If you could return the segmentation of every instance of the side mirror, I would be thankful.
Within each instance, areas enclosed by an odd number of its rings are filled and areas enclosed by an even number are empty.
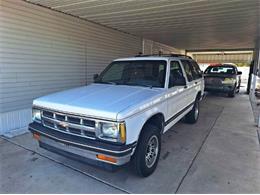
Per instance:
[[[239,71],[238,70],[237,75],[242,75],[242,73],[243,72]]]
[[[93,80],[96,81],[99,76],[98,74],[94,74],[93,76]]]

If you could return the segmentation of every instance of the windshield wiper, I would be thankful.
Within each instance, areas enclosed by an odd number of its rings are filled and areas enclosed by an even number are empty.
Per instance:
[[[154,88],[152,87],[154,86],[145,84],[133,83],[124,83],[124,85],[138,86],[149,87],[150,88]]]
[[[115,82],[107,82],[101,81],[97,81],[94,83],[107,84],[117,85],[117,83]]]
[[[142,84],[138,84],[139,86],[150,87],[148,88],[153,88],[153,86],[151,85]]]

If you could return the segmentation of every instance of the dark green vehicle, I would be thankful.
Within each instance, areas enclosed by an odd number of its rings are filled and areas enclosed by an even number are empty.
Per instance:
[[[227,93],[229,97],[234,97],[236,93],[238,93],[240,88],[241,80],[241,76],[242,72],[238,71],[237,67],[235,65],[227,64],[221,64],[219,65],[211,66],[207,67],[204,73],[205,83],[205,91],[216,92],[220,92]]]

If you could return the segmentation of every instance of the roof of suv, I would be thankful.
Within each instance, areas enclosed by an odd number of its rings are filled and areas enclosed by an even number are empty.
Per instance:
[[[134,57],[122,58],[114,60],[115,61],[119,61],[136,60],[160,60],[177,59],[188,59],[192,60],[193,59],[189,56],[184,55],[180,54],[173,54],[161,55],[156,54],[152,55],[138,55]]]

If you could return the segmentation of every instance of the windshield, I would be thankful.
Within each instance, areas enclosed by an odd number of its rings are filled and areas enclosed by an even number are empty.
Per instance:
[[[166,61],[158,60],[137,60],[135,61],[116,61],[111,63],[100,75],[96,80],[95,83],[101,83],[121,85],[133,85],[138,86],[155,87],[164,88],[166,69]]]
[[[213,67],[208,67],[205,71],[206,74],[235,74],[236,72],[235,67],[231,66],[211,66]]]

